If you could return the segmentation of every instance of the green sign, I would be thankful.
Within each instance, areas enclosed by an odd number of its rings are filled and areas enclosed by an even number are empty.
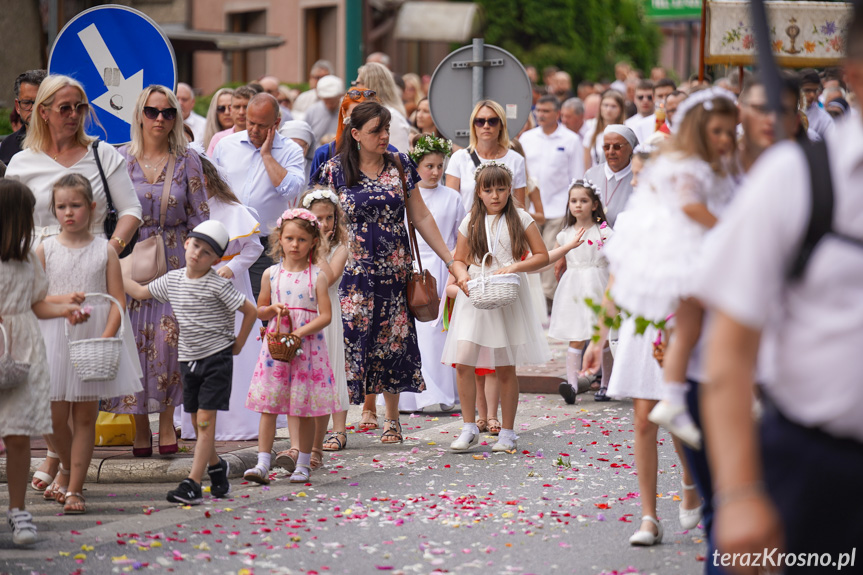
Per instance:
[[[702,0],[643,0],[647,17],[656,20],[684,20],[699,19],[701,16],[702,4]]]

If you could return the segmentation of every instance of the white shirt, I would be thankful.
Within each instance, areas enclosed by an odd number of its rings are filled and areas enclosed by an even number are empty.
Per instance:
[[[835,127],[833,117],[818,105],[817,99],[812,105],[807,108],[805,112],[809,123],[809,129],[817,133],[822,140],[827,139],[828,136],[834,132]]]
[[[304,160],[302,150],[299,145],[277,133],[274,137],[272,155],[288,172],[278,186],[273,186],[264,164],[260,151],[248,138],[248,132],[245,130],[225,137],[217,144],[213,154],[213,163],[220,167],[232,189],[243,204],[253,209],[257,214],[263,233],[269,234],[278,219],[285,210],[293,205],[304,187]]]
[[[206,119],[202,116],[192,111],[189,116],[189,117],[184,120],[184,123],[189,126],[193,133],[195,142],[203,142],[206,125]]]
[[[469,212],[473,203],[475,192],[475,185],[474,174],[476,167],[467,148],[455,152],[450,158],[446,170],[446,174],[460,179],[460,187],[459,191],[466,211]],[[526,188],[526,178],[524,158],[512,150],[508,150],[504,157],[493,161],[505,163],[513,172],[513,178],[512,189]],[[482,164],[493,160],[483,158],[477,154]]]
[[[391,114],[390,129],[390,144],[397,148],[399,152],[406,153],[410,151],[409,139],[410,133],[410,125],[406,118],[395,108],[388,106],[387,107]]]
[[[807,228],[811,207],[808,165],[801,150],[794,143],[781,142],[765,152],[748,176],[745,184],[706,244],[705,271],[699,281],[699,294],[706,303],[751,328],[763,330],[777,362],[765,383],[767,392],[787,418],[806,426],[819,427],[834,435],[863,441],[863,385],[859,384],[863,366],[863,247],[827,235],[822,239],[810,259],[803,280],[791,283],[786,276]],[[827,137],[835,201],[833,229],[848,236],[863,238],[863,144],[863,123],[854,119],[837,125],[834,135]]]
[[[625,121],[625,125],[631,129],[632,129],[638,139],[638,143],[646,143],[649,138],[656,130],[656,118],[655,113],[648,116],[637,115],[632,117]]]
[[[568,191],[572,181],[581,178],[584,173],[584,157],[582,140],[579,135],[560,125],[549,136],[539,127],[527,131],[519,139],[525,151],[527,168],[532,177],[536,177],[539,181],[540,192],[546,219],[557,219],[565,216],[568,210]]]
[[[292,105],[292,112],[294,119],[303,120],[308,109],[319,100],[316,89],[310,89],[298,95]]]

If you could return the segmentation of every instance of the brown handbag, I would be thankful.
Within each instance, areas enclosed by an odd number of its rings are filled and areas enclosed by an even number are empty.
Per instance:
[[[413,225],[407,198],[407,186],[403,168],[399,156],[394,155],[405,196],[405,206],[407,214],[408,228],[408,236],[411,252],[417,263],[419,271],[412,268],[408,277],[406,294],[408,309],[418,322],[427,322],[437,320],[440,310],[440,298],[438,294],[436,278],[427,270],[423,269],[419,252],[416,231]]]

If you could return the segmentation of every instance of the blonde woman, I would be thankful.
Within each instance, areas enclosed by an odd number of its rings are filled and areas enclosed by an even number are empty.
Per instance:
[[[416,110],[419,103],[425,96],[422,90],[422,85],[420,77],[416,74],[412,73],[406,73],[402,77],[405,87],[402,93],[402,101],[404,105],[407,117],[411,118]]]
[[[594,166],[605,162],[603,147],[603,134],[607,126],[617,124],[624,124],[625,119],[624,96],[615,90],[607,90],[601,96],[599,112],[593,129],[585,135],[584,144],[585,170],[589,169]]]
[[[374,91],[379,102],[388,109],[391,115],[390,132],[390,143],[400,152],[405,153],[409,151],[410,124],[407,119],[407,114],[399,90],[394,81],[391,72],[383,65],[376,63],[367,63],[359,69],[357,82]]]
[[[221,88],[212,97],[206,118],[206,122],[203,141],[200,143],[203,150],[207,150],[214,134],[233,127],[234,122],[231,116],[231,107],[233,90],[229,88]]]
[[[196,152],[188,149],[178,102],[173,92],[164,86],[151,85],[142,92],[135,105],[130,143],[119,150],[126,159],[128,172],[143,208],[143,224],[140,230],[140,241],[161,233],[165,244],[168,271],[185,267],[184,241],[193,227],[210,218],[200,160]],[[178,325],[170,304],[152,300],[140,301],[129,298],[128,307],[143,373],[143,393],[103,401],[103,409],[117,413],[129,413],[134,415],[136,427],[133,455],[145,458],[153,454],[148,414],[159,413],[159,451],[163,456],[178,452],[173,420],[174,407],[182,403],[182,390],[178,351]],[[171,178],[170,193],[164,227],[160,227],[160,205],[166,177]],[[173,165],[173,171],[168,173],[168,165]]]

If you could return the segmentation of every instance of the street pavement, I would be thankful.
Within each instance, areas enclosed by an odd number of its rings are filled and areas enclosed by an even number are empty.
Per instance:
[[[168,503],[164,494],[176,484],[147,482],[90,483],[86,486],[87,516],[63,516],[58,505],[29,489],[27,504],[39,528],[40,541],[30,549],[14,548],[8,528],[0,526],[0,573],[118,573],[157,572],[250,575],[269,573],[467,573],[690,574],[703,572],[705,547],[701,530],[682,531],[677,520],[681,470],[668,433],[659,432],[659,515],[665,529],[664,544],[649,548],[630,548],[628,538],[639,525],[640,510],[633,456],[632,403],[626,402],[595,403],[591,395],[581,395],[577,404],[569,407],[555,394],[522,393],[517,421],[519,449],[515,454],[491,454],[491,436],[468,453],[452,453],[446,448],[460,431],[459,413],[401,415],[407,441],[401,446],[381,445],[378,433],[349,433],[348,450],[327,454],[324,468],[313,473],[310,484],[290,484],[282,469],[274,469],[269,487],[232,480],[233,492],[223,501],[207,497],[204,506],[186,507]],[[246,442],[245,449],[231,452],[239,462],[253,460],[254,445]],[[359,420],[359,407],[349,414],[349,425]],[[0,505],[9,505],[3,488]]]

